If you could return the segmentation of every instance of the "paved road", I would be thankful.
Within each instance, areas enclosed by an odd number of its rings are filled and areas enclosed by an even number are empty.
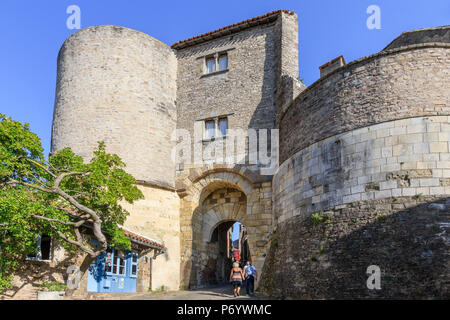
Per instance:
[[[192,290],[168,292],[142,293],[111,293],[101,294],[97,293],[90,296],[91,299],[100,300],[226,300],[230,299],[245,300],[259,300],[260,298],[256,296],[246,296],[245,289],[241,291],[241,296],[234,298],[233,293],[233,289],[231,285],[220,285],[222,286],[217,286],[200,289]]]

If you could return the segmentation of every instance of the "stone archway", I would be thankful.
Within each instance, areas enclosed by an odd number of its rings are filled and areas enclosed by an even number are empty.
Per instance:
[[[211,246],[210,239],[215,227],[226,221],[238,221],[246,226],[248,237],[248,245],[250,249],[251,259],[257,269],[261,270],[268,250],[267,245],[272,224],[271,201],[271,183],[256,184],[240,172],[234,172],[230,170],[217,171],[209,170],[200,173],[183,181],[184,186],[181,198],[180,224],[181,230],[181,282],[183,287],[188,288],[199,287],[207,285],[204,280],[205,274],[204,270],[211,267],[214,263],[208,251],[208,246]]]

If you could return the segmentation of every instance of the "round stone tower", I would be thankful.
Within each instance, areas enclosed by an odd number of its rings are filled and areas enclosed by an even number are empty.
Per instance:
[[[450,285],[441,279],[449,279],[449,265],[450,160],[450,45],[447,36],[450,26],[404,33],[383,51],[354,61],[330,72],[301,92],[280,117],[280,165],[273,179],[273,212],[276,226],[264,267],[260,289],[270,295],[305,299],[386,298],[441,299],[450,297]],[[381,287],[375,288],[368,279],[371,269],[381,281]]]
[[[67,146],[87,160],[92,157],[92,152],[98,141],[105,141],[108,152],[118,154],[127,165],[127,169],[136,179],[164,186],[173,186],[175,169],[171,157],[172,143],[170,138],[172,133],[176,128],[176,81],[177,63],[175,55],[169,46],[141,32],[122,27],[107,25],[85,28],[75,33],[66,40],[58,55],[57,83],[53,124],[51,152],[55,152]]]

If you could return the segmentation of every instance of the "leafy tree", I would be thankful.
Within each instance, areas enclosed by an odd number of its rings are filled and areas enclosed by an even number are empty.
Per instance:
[[[10,285],[11,274],[26,255],[36,249],[36,237],[44,233],[57,238],[68,250],[85,252],[87,259],[83,262],[82,273],[84,273],[91,262],[106,249],[109,245],[125,249],[130,249],[130,242],[119,226],[123,224],[129,214],[120,204],[123,200],[132,203],[136,200],[143,198],[141,191],[136,187],[134,178],[123,169],[125,165],[117,155],[106,153],[104,142],[99,142],[92,159],[86,163],[69,148],[63,149],[45,159],[39,137],[29,130],[29,125],[15,121],[0,114],[0,292]],[[94,245],[83,237],[83,229],[88,225],[92,231],[92,236],[98,242]]]

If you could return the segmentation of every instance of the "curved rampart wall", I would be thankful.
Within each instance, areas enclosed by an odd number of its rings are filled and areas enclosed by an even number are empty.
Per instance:
[[[280,122],[280,157],[282,162],[273,179],[273,211],[276,229],[271,235],[270,250],[266,258],[260,283],[260,291],[271,296],[307,299],[403,298],[410,299],[449,299],[450,287],[443,279],[448,279],[450,275],[448,268],[450,197],[450,50],[447,44],[425,44],[383,52],[351,63],[324,77],[301,93],[286,111]],[[381,289],[370,290],[368,266],[378,268],[381,281]]]
[[[299,95],[281,118],[280,126],[280,162],[284,161],[299,151],[314,143],[337,134],[383,122],[412,117],[450,114],[450,76],[449,72],[450,58],[450,44],[436,44],[434,45],[416,45],[396,51],[383,52],[355,61],[317,81]]]

